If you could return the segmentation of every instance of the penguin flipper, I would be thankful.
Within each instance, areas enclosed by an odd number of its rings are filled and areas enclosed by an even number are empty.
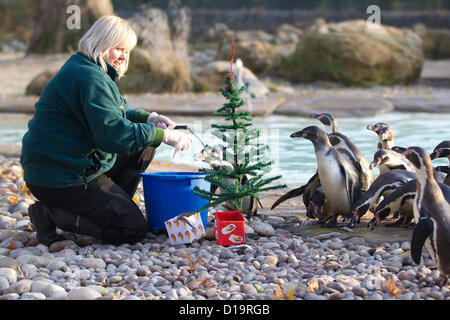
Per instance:
[[[305,187],[305,185],[304,185],[300,187],[292,190],[288,192],[282,196],[277,200],[275,202],[272,206],[271,209],[272,210],[280,204],[288,199],[301,195],[304,191]]]
[[[433,221],[429,218],[421,217],[419,221],[414,230],[411,241],[411,256],[413,260],[416,264],[420,264],[421,258],[421,252],[426,240],[434,230]]]

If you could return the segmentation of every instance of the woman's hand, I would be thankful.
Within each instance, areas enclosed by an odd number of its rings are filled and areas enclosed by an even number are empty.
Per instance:
[[[155,126],[156,127],[164,129],[168,128],[170,129],[174,129],[176,125],[175,122],[174,122],[167,117],[157,114],[159,113],[153,112],[148,116],[147,123],[153,123]]]
[[[175,149],[173,155],[175,158],[175,154],[179,151],[184,151],[188,150],[191,146],[193,141],[191,137],[187,134],[179,131],[172,130],[168,128],[164,130],[164,136],[162,141],[166,144],[173,146]]]

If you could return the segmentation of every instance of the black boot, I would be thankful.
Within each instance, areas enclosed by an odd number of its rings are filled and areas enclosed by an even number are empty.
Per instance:
[[[75,214],[71,212],[58,208],[52,208],[52,211],[50,213],[52,220],[61,230],[74,233],[86,235],[96,238],[101,238],[101,229],[99,225],[84,216]]]
[[[42,203],[38,201],[29,207],[28,213],[31,221],[36,229],[38,241],[47,246],[49,246],[53,243],[59,241],[65,240],[64,236],[56,232],[56,225],[52,220],[49,213],[50,211],[48,207]]]

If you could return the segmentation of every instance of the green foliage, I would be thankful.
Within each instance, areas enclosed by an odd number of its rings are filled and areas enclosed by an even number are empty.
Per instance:
[[[258,193],[275,189],[285,188],[286,185],[268,185],[276,180],[280,179],[281,175],[265,179],[265,174],[269,169],[272,163],[264,154],[270,147],[259,144],[260,131],[252,127],[252,118],[250,112],[238,111],[245,103],[240,96],[246,87],[236,88],[234,77],[229,74],[226,79],[226,87],[219,90],[227,101],[213,115],[225,118],[226,124],[213,124],[212,127],[216,129],[215,135],[222,139],[223,156],[221,160],[225,160],[232,164],[233,170],[227,169],[199,169],[207,174],[206,180],[219,187],[219,192],[215,193],[195,187],[194,192],[202,198],[210,200],[208,204],[196,211],[201,211],[207,208],[216,206],[226,202],[232,203],[238,210],[242,211],[242,199],[252,196],[259,199]]]

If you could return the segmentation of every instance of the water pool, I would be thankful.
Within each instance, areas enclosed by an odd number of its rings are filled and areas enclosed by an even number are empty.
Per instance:
[[[343,118],[337,119],[340,132],[348,136],[357,146],[370,162],[377,147],[377,137],[375,133],[366,129],[367,125],[382,121],[388,124],[394,129],[396,144],[402,146],[418,145],[431,152],[440,141],[450,139],[450,114],[412,113],[401,113],[396,112],[373,117]],[[271,149],[268,155],[275,162],[272,167],[271,175],[280,174],[284,177],[277,181],[291,185],[299,185],[307,181],[314,173],[316,169],[316,161],[312,143],[304,139],[290,139],[290,134],[311,125],[316,125],[323,128],[320,122],[315,119],[287,116],[272,115],[268,117],[254,117],[253,122],[255,127],[261,129],[263,142],[270,145]],[[0,143],[20,144],[23,135],[27,129],[27,123],[31,115],[7,113],[0,113]],[[182,116],[173,116],[172,119],[178,124],[185,124],[191,127],[199,138],[206,144],[215,144],[220,141],[211,134],[211,124],[224,119],[211,117],[201,118]],[[165,162],[184,163],[200,166],[206,166],[201,162],[195,161],[192,157],[202,149],[202,144],[194,137],[194,144],[190,151],[180,152],[172,159],[173,148],[163,144],[159,147],[154,160]],[[434,165],[444,165],[448,163],[447,159],[438,159],[433,161]],[[375,174],[379,174],[376,169]]]

